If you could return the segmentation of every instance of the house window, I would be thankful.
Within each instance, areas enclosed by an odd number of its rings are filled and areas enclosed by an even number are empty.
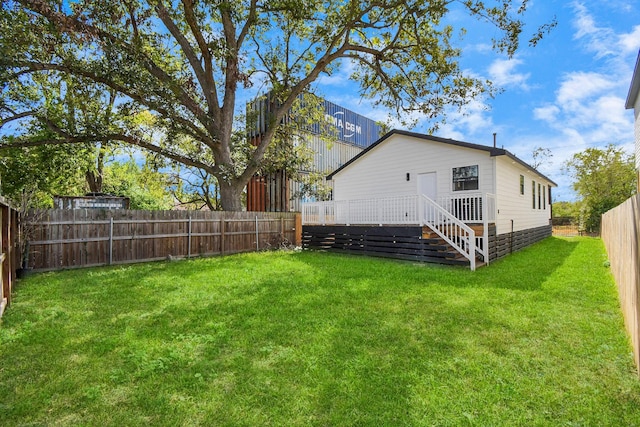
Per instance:
[[[542,187],[543,205],[543,209],[546,210],[546,186],[544,186]]]
[[[542,184],[538,183],[538,209],[541,209],[541,185]]]
[[[479,187],[478,182],[478,165],[474,165],[472,166],[468,166],[453,168],[453,191],[477,190]]]
[[[525,179],[523,175],[520,175],[520,194],[523,195],[524,195],[525,189]]]
[[[535,209],[536,207],[536,185],[535,181],[532,181],[532,208]]]

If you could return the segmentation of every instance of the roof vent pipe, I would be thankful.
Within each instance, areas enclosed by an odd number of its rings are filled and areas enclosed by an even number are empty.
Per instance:
[[[497,145],[497,134],[495,131],[493,134],[493,147],[495,148],[497,147],[496,143]]]

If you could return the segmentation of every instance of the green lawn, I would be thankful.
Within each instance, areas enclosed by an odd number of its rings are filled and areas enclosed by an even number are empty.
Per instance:
[[[315,252],[273,252],[204,259],[37,274],[20,282],[0,327],[0,423],[4,425],[158,425],[391,426],[420,425],[625,426],[640,425],[640,389],[602,242],[594,238],[550,239],[474,272],[465,269]]]

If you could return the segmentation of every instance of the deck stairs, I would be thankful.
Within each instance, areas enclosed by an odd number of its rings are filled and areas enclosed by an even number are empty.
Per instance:
[[[441,253],[443,258],[447,260],[447,263],[459,265],[469,265],[469,260],[455,249],[435,232],[426,226],[422,226],[422,239],[426,242],[435,250],[437,249],[439,253]],[[477,236],[482,236],[485,227],[481,224],[470,224],[469,227],[473,229]],[[481,254],[476,253],[476,267],[478,267],[486,265]]]

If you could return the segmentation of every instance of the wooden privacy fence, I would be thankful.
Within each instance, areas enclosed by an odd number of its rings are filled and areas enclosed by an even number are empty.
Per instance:
[[[10,304],[12,292],[16,271],[20,261],[18,240],[19,236],[18,219],[18,212],[12,208],[1,196],[0,199],[0,233],[1,237],[0,270],[1,283],[0,290],[0,316],[2,316],[5,308]]]
[[[35,270],[47,270],[149,261],[165,259],[229,254],[273,248],[285,244],[299,244],[301,238],[295,236],[302,231],[293,213],[238,212],[101,210],[86,209],[82,210],[35,210],[30,212],[27,221],[29,232],[29,267]]]
[[[601,235],[607,250],[612,272],[618,287],[620,302],[624,317],[625,325],[630,336],[633,349],[636,366],[640,368],[640,229],[640,195],[636,195],[617,207],[604,214],[602,218],[601,229]]]

